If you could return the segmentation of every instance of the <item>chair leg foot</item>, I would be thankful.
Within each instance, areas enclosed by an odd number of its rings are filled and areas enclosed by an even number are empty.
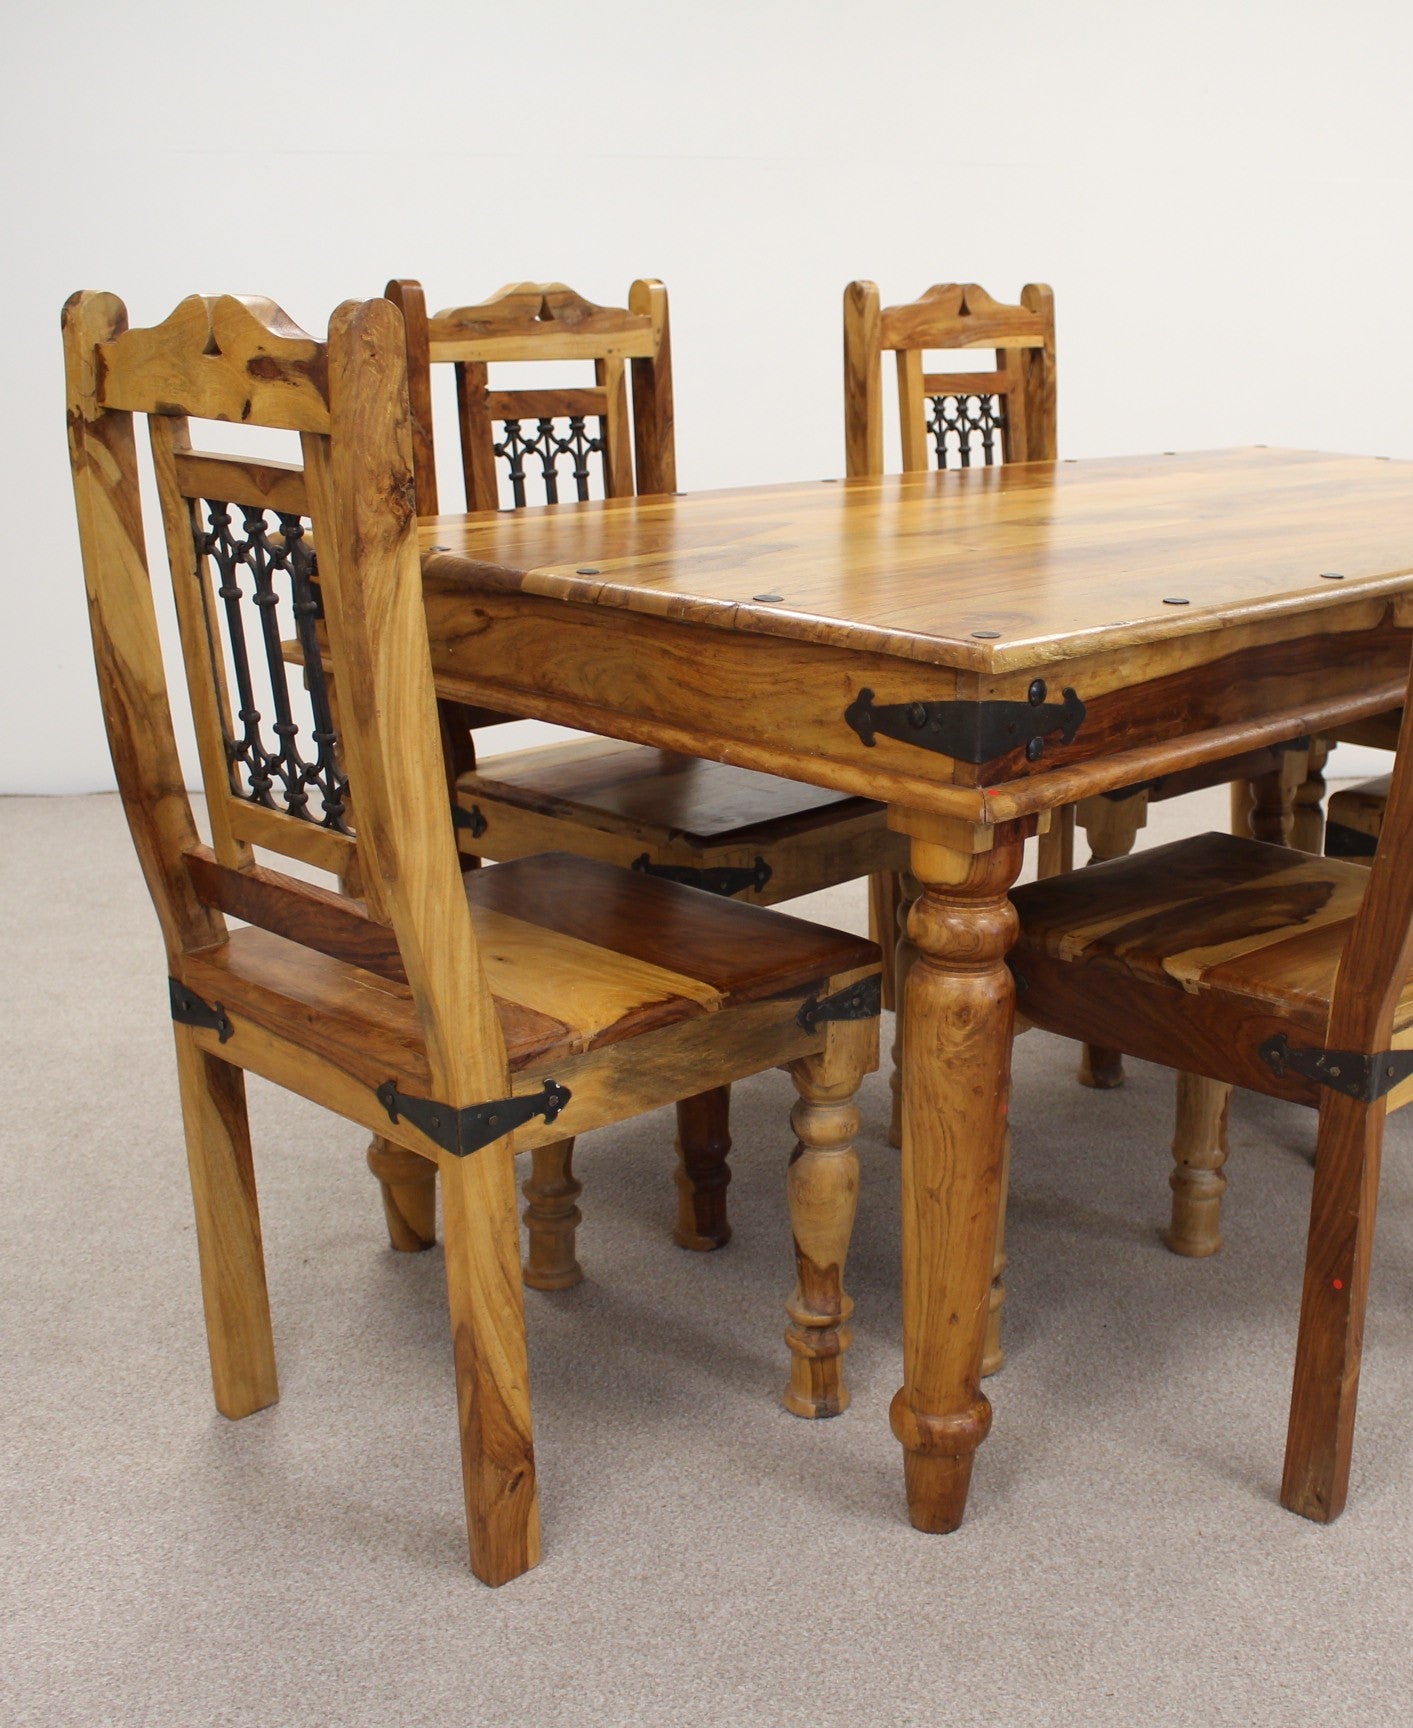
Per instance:
[[[380,1184],[391,1247],[398,1252],[422,1252],[434,1246],[436,1238],[436,1166],[428,1160],[381,1137],[375,1137],[368,1147],[366,1157],[369,1168]]]
[[[1084,1045],[1076,1076],[1079,1083],[1093,1089],[1108,1090],[1121,1086],[1124,1081],[1123,1058],[1121,1052],[1097,1046]]]
[[[728,1160],[731,1147],[729,1131],[730,1087],[723,1086],[679,1101],[676,1108],[678,1131],[676,1146],[678,1165],[676,1175],[678,1215],[672,1238],[680,1247],[697,1252],[709,1252],[724,1246],[731,1238],[726,1195],[731,1176]]]
[[[573,1138],[535,1147],[531,1153],[532,1171],[521,1190],[527,1202],[523,1215],[528,1234],[528,1251],[523,1270],[524,1283],[542,1292],[570,1288],[582,1281],[583,1273],[576,1256],[576,1230],[583,1217],[576,1203],[583,1187],[572,1173]]]
[[[1165,1238],[1172,1252],[1189,1257],[1208,1257],[1221,1249],[1220,1214],[1227,1181],[1222,1169],[1228,1154],[1228,1114],[1232,1088],[1227,1084],[1189,1073],[1179,1073],[1177,1082],[1175,1130],[1172,1150],[1175,1164],[1169,1179],[1173,1195],[1170,1227]]]

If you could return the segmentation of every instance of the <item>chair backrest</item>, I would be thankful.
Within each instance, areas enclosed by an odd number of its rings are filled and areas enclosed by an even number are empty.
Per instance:
[[[430,367],[451,362],[455,370],[466,508],[477,511],[501,507],[497,460],[505,464],[513,505],[589,498],[595,456],[605,498],[642,493],[672,492],[676,488],[668,303],[664,285],[651,279],[633,282],[626,309],[594,305],[561,283],[509,285],[481,303],[428,314],[420,283],[395,278],[385,292],[403,313],[407,335],[419,515],[438,512]],[[594,363],[594,385],[491,389],[489,367],[507,362],[586,363]],[[627,379],[632,374],[632,435]]]
[[[500,1025],[478,961],[449,815],[420,582],[402,318],[386,300],[344,303],[332,317],[327,343],[309,337],[268,300],[189,297],[158,327],[129,330],[123,303],[109,294],[79,293],[64,308],[71,459],[100,692],[119,785],[176,975],[182,955],[224,943],[226,912],[332,957],[409,985],[438,1097],[456,1106],[504,1095],[506,1063]],[[200,845],[178,758],[149,575],[133,417],[147,419],[213,843]],[[299,434],[300,465],[193,449],[190,419],[284,429]],[[256,846],[357,881],[361,899],[318,888],[256,863]],[[341,699],[336,729],[320,664],[324,646]],[[286,627],[304,647],[301,668],[282,646]]]
[[[891,350],[896,356],[903,471],[988,465],[1003,461],[1053,460],[1056,456],[1056,397],[1053,293],[1046,285],[1027,285],[1017,306],[998,303],[976,285],[940,284],[910,303],[882,309],[877,284],[863,280],[851,283],[844,294],[846,471],[850,476],[884,472],[883,353]],[[994,349],[994,370],[925,371],[925,354]]]

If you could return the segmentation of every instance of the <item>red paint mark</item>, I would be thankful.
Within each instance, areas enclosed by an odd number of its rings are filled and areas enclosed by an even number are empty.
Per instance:
[[[1332,1279],[1332,1287],[1337,1291],[1344,1289],[1344,1281],[1339,1278]]]

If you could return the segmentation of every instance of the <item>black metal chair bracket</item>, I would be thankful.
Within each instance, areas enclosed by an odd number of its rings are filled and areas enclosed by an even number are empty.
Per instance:
[[[702,867],[658,864],[651,861],[650,853],[645,852],[631,863],[634,871],[697,888],[725,897],[729,897],[750,888],[762,891],[773,875],[772,867],[758,854],[752,866],[730,866]]]
[[[216,1031],[219,1042],[224,1043],[233,1035],[235,1029],[221,1004],[210,1005],[174,978],[169,977],[169,992],[172,1020],[178,1023]]]
[[[829,1021],[871,1019],[881,1013],[881,975],[874,974],[824,998],[812,995],[803,1003],[796,1016],[797,1022],[805,1031],[815,1031],[820,1024]]]
[[[458,1157],[467,1157],[538,1115],[551,1124],[573,1095],[568,1088],[552,1080],[545,1081],[541,1092],[517,1096],[457,1110],[433,1100],[401,1095],[392,1079],[376,1088],[376,1095],[394,1124],[404,1117],[444,1150]]]
[[[1376,1102],[1413,1074],[1413,1050],[1404,1049],[1370,1053],[1290,1045],[1284,1034],[1276,1034],[1258,1047],[1258,1055],[1279,1079],[1289,1070],[1313,1082],[1365,1103]]]

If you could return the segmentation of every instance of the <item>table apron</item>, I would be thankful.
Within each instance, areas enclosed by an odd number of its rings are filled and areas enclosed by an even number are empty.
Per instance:
[[[1044,667],[992,676],[792,637],[766,635],[500,591],[482,591],[428,576],[426,599],[437,693],[452,699],[744,766],[969,822],[1001,821],[1397,706],[1408,677],[1410,634],[1388,605],[1369,601],[1323,612],[1315,631],[1309,618],[1282,617],[1151,646],[1071,658],[1047,676]],[[1073,689],[1085,715],[1070,743],[1052,734],[1035,762],[1019,750],[982,764],[967,762],[879,733],[870,747],[844,716],[866,690],[876,705],[1024,702],[1033,698],[1038,679],[1052,704]]]

